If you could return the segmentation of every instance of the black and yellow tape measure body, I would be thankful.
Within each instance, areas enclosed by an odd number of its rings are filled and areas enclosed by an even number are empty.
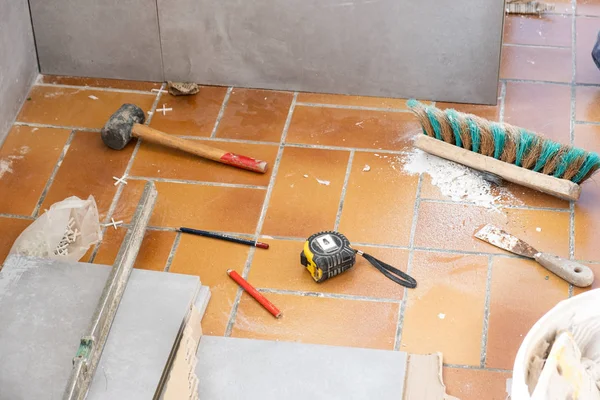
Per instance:
[[[321,282],[338,275],[353,267],[356,262],[356,253],[360,254],[388,278],[401,285],[410,288],[416,287],[416,281],[407,274],[367,254],[352,248],[350,242],[343,234],[333,231],[324,231],[310,236],[304,244],[303,250],[301,253],[301,263],[307,270],[316,282]]]

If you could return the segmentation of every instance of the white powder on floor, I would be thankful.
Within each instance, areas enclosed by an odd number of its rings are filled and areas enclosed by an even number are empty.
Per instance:
[[[12,160],[10,159],[0,159],[0,180],[4,175],[6,173],[11,173],[13,172],[12,167]]]
[[[492,191],[492,187],[491,183],[487,181],[477,172],[467,167],[429,154],[417,149],[415,149],[398,158],[402,161],[404,167],[404,171],[411,174],[427,173],[431,178],[432,184],[438,187],[442,195],[450,198],[455,201],[466,201],[482,207],[498,209],[501,206],[497,203],[502,199],[515,199],[507,189],[503,188],[499,189],[499,195],[494,195]]]

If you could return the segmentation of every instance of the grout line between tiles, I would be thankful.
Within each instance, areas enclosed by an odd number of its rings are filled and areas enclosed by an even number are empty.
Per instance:
[[[22,215],[6,213],[0,213],[0,218],[11,218],[16,219],[31,220],[35,220],[35,217]]]
[[[572,55],[572,71],[570,111],[570,144],[573,145],[575,140],[576,104],[576,82],[577,64],[576,60],[577,48],[576,38],[577,38],[576,28],[577,0],[571,0],[572,7],[574,16],[572,18],[572,27],[571,25],[572,35],[571,49]],[[571,201],[569,205],[570,216],[569,217],[569,258],[573,261],[575,254],[575,202]],[[569,282],[568,297],[570,298],[573,294],[573,285]]]
[[[500,123],[504,123],[505,107],[506,89],[507,85],[506,81],[501,83],[500,98],[499,121]]]
[[[216,119],[215,124],[211,132],[210,138],[215,138],[216,136],[217,130],[221,120],[223,116],[229,100],[230,96],[232,92],[233,88],[231,85],[227,90],[225,95],[220,109]]]
[[[369,152],[386,154],[403,155],[408,152],[405,150],[391,150],[368,148],[362,148],[344,147],[338,146],[316,145],[312,144],[292,143],[286,143],[285,146],[287,147],[302,148],[320,149],[329,150],[346,151],[365,152]]]
[[[70,133],[68,138],[50,175],[34,209],[31,215],[33,218],[37,218],[39,214],[42,205],[55,179],[59,169],[62,164],[70,146],[75,136],[76,131],[72,130]]]
[[[569,86],[572,84],[569,82],[559,82],[553,81],[535,80],[523,79],[507,78],[503,78],[499,80],[501,81],[499,82],[511,83],[519,83],[540,84],[547,84],[565,86]]]
[[[419,174],[415,196],[415,203],[413,209],[413,217],[411,226],[411,230],[409,238],[409,245],[408,249],[409,251],[406,272],[409,276],[412,272],[414,254],[414,244],[416,233],[421,197],[421,190],[423,182],[423,173]],[[395,335],[394,350],[399,351],[401,346],[401,342],[404,322],[404,318],[406,311],[409,293],[408,288],[404,288],[403,297],[399,308],[396,331]]]
[[[289,290],[265,288],[257,288],[258,292],[285,295],[291,295],[305,297],[314,297],[334,299],[338,299],[360,301],[364,301],[384,303],[390,303],[399,304],[402,300],[395,299],[381,298],[366,296],[333,293],[317,292],[307,291]]]
[[[496,372],[511,373],[512,371],[513,370],[494,368],[484,368],[476,366],[470,365],[452,364],[448,364],[444,363],[442,367],[452,368],[465,369],[480,370],[492,372]]]
[[[600,126],[600,122],[586,121],[575,121],[575,124],[578,125],[587,125]]]
[[[353,160],[355,152],[352,150],[350,152],[346,171],[343,185],[341,193],[340,199],[333,230],[336,231],[339,229],[339,225],[341,218],[343,208],[349,180],[352,168]]]
[[[253,238],[255,241],[258,238],[265,220],[267,211],[280,164],[282,158],[288,131],[297,102],[298,92],[294,92],[286,120],[282,132],[280,139],[279,146],[275,162],[274,162],[270,180],[265,196]],[[234,301],[224,336],[230,336],[236,319],[238,309],[241,299],[243,289],[240,286],[237,291],[235,301]],[[249,274],[255,251],[255,247],[251,247],[249,251],[242,276],[246,278]]]
[[[15,121],[12,125],[21,126],[25,126],[39,128],[49,128],[60,129],[80,131],[84,131],[96,133],[100,133],[101,129],[93,128],[78,127],[46,124],[27,122]]]
[[[169,272],[173,259],[177,250],[178,249],[181,237],[181,232],[177,231],[173,244],[168,257],[164,268],[164,272]]]
[[[321,103],[303,102],[297,102],[296,104],[297,106],[312,107],[323,108],[346,109],[354,110],[373,111],[385,112],[400,113],[411,113],[411,111],[407,109],[392,108],[378,107],[358,106],[352,105],[342,105]]]
[[[107,212],[103,222],[104,225],[108,223],[112,217],[124,189],[124,185],[118,185],[118,186],[108,211]],[[162,91],[166,86],[164,82],[155,96],[156,96],[151,108],[151,113],[145,121],[145,125],[149,126],[160,99],[162,95]],[[131,169],[132,165],[141,145],[142,140],[138,138],[127,165],[124,172],[125,177]],[[97,255],[101,242],[96,244],[94,249],[90,258],[91,263]],[[108,227],[109,226],[104,226],[102,230],[102,235],[104,236]]]
[[[219,187],[242,188],[247,189],[266,190],[267,186],[250,185],[244,184],[226,183],[218,182],[202,181],[179,179],[163,178],[140,176],[127,176],[127,179],[130,180],[149,181],[170,183],[181,184],[187,184],[203,186],[215,186]]]
[[[487,350],[487,344],[489,325],[490,308],[491,294],[491,287],[493,268],[493,257],[491,254],[488,258],[487,273],[486,282],[483,323],[482,332],[480,359],[480,367],[484,369],[486,364]]]
[[[547,49],[568,49],[571,47],[567,46],[547,45],[524,44],[507,43],[503,43],[503,46],[512,47],[534,48]]]
[[[129,93],[141,94],[154,96],[156,94],[151,91],[146,91],[131,89],[105,88],[107,87],[82,86],[62,84],[46,83],[36,83],[35,86],[50,87],[68,88],[82,90],[89,90],[106,92]],[[165,88],[162,86],[161,90]]]

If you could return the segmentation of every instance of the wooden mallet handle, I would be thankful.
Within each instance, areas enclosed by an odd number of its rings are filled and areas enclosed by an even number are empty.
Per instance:
[[[247,156],[239,155],[199,143],[195,141],[187,140],[172,136],[144,125],[135,123],[132,129],[132,136],[137,137],[143,140],[186,152],[221,163],[256,172],[265,173],[267,169],[267,163]]]

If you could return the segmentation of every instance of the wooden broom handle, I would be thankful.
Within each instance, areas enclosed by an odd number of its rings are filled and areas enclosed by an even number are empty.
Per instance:
[[[267,169],[267,163],[247,156],[239,155],[199,143],[195,141],[187,140],[172,136],[142,124],[134,124],[132,130],[132,136],[167,147],[179,150],[221,163],[256,172],[265,173]]]

